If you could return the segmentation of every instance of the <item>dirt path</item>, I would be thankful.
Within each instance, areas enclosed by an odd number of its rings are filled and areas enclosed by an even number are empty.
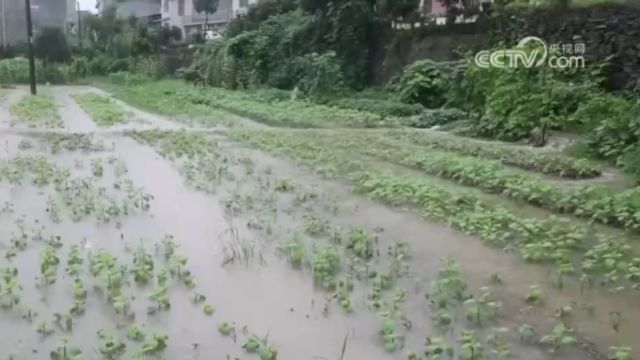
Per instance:
[[[30,321],[17,311],[0,311],[0,358],[14,354],[44,358],[60,341],[61,334],[91,358],[99,345],[96,333],[105,328],[123,337],[132,322],[144,324],[151,332],[166,332],[170,343],[163,356],[170,359],[223,358],[226,354],[246,358],[241,346],[251,333],[265,338],[278,349],[278,359],[340,359],[345,342],[344,359],[405,359],[405,349],[423,353],[426,337],[436,336],[435,313],[424,296],[448,255],[456,259],[473,294],[498,273],[505,284],[492,286],[493,296],[503,304],[500,317],[487,322],[492,326],[481,328],[466,323],[463,309],[458,309],[446,341],[455,347],[462,329],[475,329],[478,339],[489,337],[491,327],[509,327],[509,332],[501,336],[515,359],[581,359],[597,356],[576,346],[552,356],[543,346],[520,344],[517,328],[526,322],[546,334],[561,320],[576,328],[602,351],[609,345],[634,345],[640,318],[637,300],[596,291],[581,293],[578,284],[568,284],[562,291],[552,288],[547,268],[523,264],[517,256],[485,246],[478,240],[438,224],[429,223],[409,210],[393,209],[352,194],[344,184],[320,179],[313,172],[286,161],[229,143],[219,135],[213,135],[229,169],[209,191],[195,191],[183,178],[190,173],[184,163],[173,162],[159,155],[153,147],[142,145],[125,135],[124,131],[156,129],[211,133],[215,130],[190,127],[118,103],[134,115],[128,123],[106,129],[98,127],[70,96],[73,92],[100,91],[86,87],[52,87],[65,128],[51,131],[10,128],[7,104],[18,99],[25,89],[13,90],[0,108],[0,162],[21,155],[43,156],[56,165],[70,170],[72,177],[91,177],[97,163],[104,165],[104,174],[92,178],[115,200],[126,204],[132,195],[121,190],[129,179],[134,186],[153,196],[149,210],[116,215],[106,222],[97,220],[97,210],[75,222],[64,211],[60,222],[53,221],[50,199],[65,195],[53,186],[10,185],[0,180],[0,252],[13,250],[15,234],[20,233],[21,218],[32,241],[11,260],[0,265],[17,267],[23,291],[22,303],[39,314]],[[412,251],[405,264],[409,270],[382,301],[384,307],[397,290],[405,290],[402,310],[412,326],[396,329],[404,338],[404,350],[385,353],[380,339],[381,317],[368,309],[373,278],[358,282],[350,299],[353,312],[343,311],[330,292],[315,287],[310,270],[293,270],[282,253],[280,241],[297,235],[299,229],[309,228],[310,222],[334,229],[362,228],[378,237],[376,271],[385,272],[394,260],[386,252],[405,241]],[[109,298],[89,286],[97,281],[89,275],[83,278],[89,291],[86,314],[74,318],[73,331],[56,328],[56,335],[44,336],[36,332],[37,325],[67,311],[73,301],[73,277],[64,271],[71,245],[79,245],[87,255],[106,248],[126,263],[140,245],[154,251],[159,265],[161,238],[171,233],[197,284],[195,291],[176,282],[170,285],[171,310],[150,312],[148,296],[153,286],[136,286],[130,279],[123,290],[130,299],[130,309],[125,315],[114,313]],[[41,286],[40,266],[44,246],[42,239],[58,234],[63,242],[56,286]],[[85,134],[99,150],[62,150],[52,155],[50,135]],[[540,284],[547,294],[544,305],[528,306],[522,300],[531,284]],[[205,316],[201,306],[192,304],[190,298],[197,290],[216,308],[212,316]],[[330,243],[329,234],[310,236],[306,254]],[[625,319],[616,333],[608,325],[611,313],[624,308]],[[235,324],[236,337],[218,335],[216,327],[224,322]],[[571,305],[571,315],[560,320],[553,317],[554,310]],[[286,179],[295,190],[276,191],[272,189]],[[135,342],[128,342],[128,357],[136,348]],[[486,345],[487,359],[496,357]],[[228,213],[237,201],[240,211]],[[24,147],[24,139],[33,147]]]

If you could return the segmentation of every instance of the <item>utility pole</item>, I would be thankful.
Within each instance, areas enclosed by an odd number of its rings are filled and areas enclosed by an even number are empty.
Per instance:
[[[5,49],[6,51],[7,42],[6,25],[5,6],[5,0],[0,0],[1,2],[2,22],[3,46]]]
[[[28,41],[29,63],[30,89],[32,95],[36,95],[37,91],[36,86],[36,80],[34,52],[33,43],[33,34],[31,14],[31,5],[30,0],[25,0],[26,14],[27,29]]]
[[[82,30],[81,17],[80,6],[79,1],[76,1],[77,17],[77,25],[78,39],[79,49],[82,50],[82,45],[83,47],[82,40]]]

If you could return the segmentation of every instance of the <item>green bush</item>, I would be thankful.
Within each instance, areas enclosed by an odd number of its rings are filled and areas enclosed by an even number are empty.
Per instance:
[[[67,83],[63,72],[60,67],[51,65],[45,67],[41,67],[37,69],[37,77],[39,82],[53,84],[62,84]]]
[[[129,63],[128,59],[115,59],[109,64],[108,71],[110,73],[114,73],[124,71],[129,71]]]
[[[106,55],[100,54],[91,60],[88,65],[89,73],[92,75],[105,75],[109,72],[110,60]]]
[[[429,128],[438,125],[445,125],[456,121],[467,120],[468,118],[466,113],[460,109],[450,108],[442,108],[440,109],[426,109],[419,115],[413,116],[408,118],[404,123],[408,126],[420,128]]]
[[[330,52],[323,54],[314,53],[303,56],[298,59],[298,68],[300,69],[296,86],[302,94],[314,96],[325,94],[342,89],[344,87],[343,80],[343,76],[335,52]]]
[[[362,111],[366,111],[378,114],[387,117],[405,117],[419,115],[424,109],[420,104],[407,104],[394,101],[357,98],[344,98],[327,101],[326,105],[347,109],[352,109]]]
[[[640,145],[636,144],[627,148],[623,154],[618,158],[617,163],[626,172],[634,176],[636,182],[640,182]]]
[[[401,101],[412,104],[418,103],[428,108],[437,108],[443,105],[446,99],[445,97],[450,81],[450,76],[445,69],[451,63],[440,63],[430,60],[420,60],[406,67],[400,76],[391,81],[390,85],[392,90],[398,93]]]
[[[128,72],[124,71],[112,73],[108,74],[109,81],[115,84],[122,85],[138,85],[147,82],[151,81],[152,79],[142,74],[132,74]]]
[[[0,60],[0,83],[5,84],[29,84],[29,61],[25,58],[13,58],[9,59]],[[41,61],[37,60],[36,63],[36,73],[37,81],[42,83],[61,84],[66,83],[65,70],[65,65],[48,64],[49,66],[43,66]]]
[[[29,82],[29,64],[26,58],[17,57],[17,58],[8,59],[0,60],[0,83],[5,84],[25,84]]]
[[[148,78],[157,79],[161,78],[167,74],[166,68],[158,56],[146,56],[144,57],[133,57],[129,59],[128,71],[134,74],[138,74],[144,76]]]
[[[584,122],[588,130],[586,134],[588,147],[601,158],[616,161],[626,152],[640,140],[640,106],[631,101],[611,94],[602,94],[592,97],[580,106],[573,117]]]
[[[268,102],[268,103],[276,101],[284,101],[291,100],[292,96],[292,91],[270,88],[265,88],[263,89],[257,89],[250,92],[250,94],[255,95],[255,99],[258,100]]]

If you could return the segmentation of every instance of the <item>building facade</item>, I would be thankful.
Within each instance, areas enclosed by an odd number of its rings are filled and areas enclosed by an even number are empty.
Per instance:
[[[160,18],[161,10],[161,0],[97,0],[96,7],[99,13],[101,13],[110,6],[116,6],[118,15],[125,18],[132,16],[139,18]]]
[[[10,44],[27,41],[26,14],[25,4],[24,0],[0,0],[0,40],[3,45]],[[69,0],[31,0],[33,29],[35,33],[44,27],[52,26],[59,27],[66,29],[67,22],[69,14],[68,11]]]
[[[163,23],[171,26],[175,26],[180,28],[185,36],[204,31],[205,21],[208,25],[208,36],[216,36],[224,27],[227,23],[237,16],[246,12],[249,6],[258,0],[220,0],[216,12],[208,15],[195,11],[193,0],[162,0],[162,7],[161,11]]]

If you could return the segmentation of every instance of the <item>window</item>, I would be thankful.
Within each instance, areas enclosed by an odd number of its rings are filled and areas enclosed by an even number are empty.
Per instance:
[[[178,0],[178,15],[180,16],[184,16],[185,10],[185,0]]]
[[[169,0],[163,0],[164,13],[165,12],[169,12]]]
[[[249,0],[240,0],[239,3],[239,7],[243,8],[244,7],[248,7],[249,3]]]

